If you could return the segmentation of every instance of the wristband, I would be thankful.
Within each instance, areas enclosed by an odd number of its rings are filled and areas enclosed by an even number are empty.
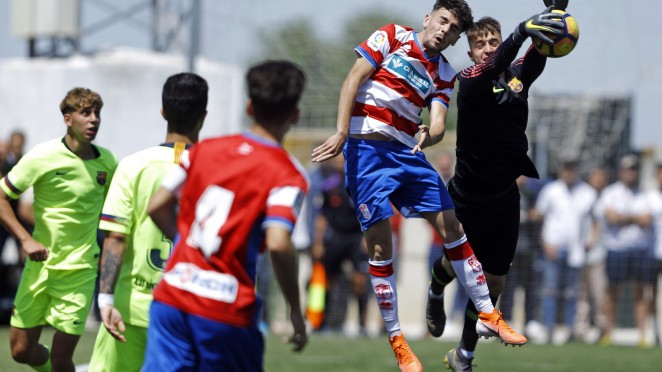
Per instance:
[[[114,305],[114,294],[106,293],[99,293],[97,299],[97,304],[100,309],[106,306],[110,306],[113,307]]]

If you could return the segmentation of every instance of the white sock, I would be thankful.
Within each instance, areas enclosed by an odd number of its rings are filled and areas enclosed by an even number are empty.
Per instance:
[[[467,240],[466,235],[456,241],[444,245],[450,259],[451,264],[457,276],[458,280],[472,300],[476,308],[480,312],[493,313],[494,307],[489,296],[489,290],[486,283],[486,279],[480,263],[474,254],[472,249]]]
[[[392,264],[392,259],[384,261],[375,261],[369,260],[372,288],[377,300],[379,309],[390,338],[396,335],[400,334],[400,326],[398,314],[397,293],[396,282]]]

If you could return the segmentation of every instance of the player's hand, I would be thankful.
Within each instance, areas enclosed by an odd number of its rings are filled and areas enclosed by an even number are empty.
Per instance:
[[[33,261],[45,261],[48,257],[49,251],[45,246],[33,239],[29,239],[22,242],[21,245],[23,249],[26,253],[29,258]]]
[[[321,162],[327,160],[336,156],[341,153],[347,138],[347,134],[341,132],[337,132],[326,140],[323,144],[314,149],[311,156],[311,160],[314,162]]]
[[[103,324],[106,329],[113,337],[121,342],[125,342],[126,340],[123,334],[125,331],[125,325],[121,314],[115,307],[111,306],[104,306],[100,309],[101,319]]]
[[[546,34],[550,34],[557,35],[563,33],[564,24],[558,14],[550,12],[554,9],[550,6],[546,10],[539,14],[534,15],[524,21],[518,25],[514,32],[515,41],[521,44],[528,37],[535,37],[541,40],[548,45],[553,45],[553,40],[549,38]]]
[[[302,315],[300,311],[296,312],[292,311],[290,315],[291,320],[294,330],[293,335],[285,339],[285,342],[293,344],[293,351],[298,352],[302,351],[306,345],[308,341],[308,337],[306,331],[306,326]]]
[[[430,146],[432,140],[429,133],[430,128],[426,125],[419,125],[419,128],[420,132],[418,144],[410,151],[411,154],[415,154],[417,152],[422,152],[423,148]]]

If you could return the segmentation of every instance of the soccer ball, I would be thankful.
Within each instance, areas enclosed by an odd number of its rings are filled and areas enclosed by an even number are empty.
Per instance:
[[[564,24],[564,32],[559,35],[548,35],[555,43],[551,46],[547,45],[537,38],[532,38],[533,45],[541,55],[554,58],[562,57],[570,53],[577,44],[579,36],[579,31],[577,23],[573,16],[564,11],[555,9],[551,12],[559,14]]]

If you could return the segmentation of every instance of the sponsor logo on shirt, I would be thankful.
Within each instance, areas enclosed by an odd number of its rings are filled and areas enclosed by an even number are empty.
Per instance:
[[[387,33],[384,31],[375,31],[377,32],[373,33],[367,41],[367,45],[374,51],[377,51],[383,46],[387,39]]]
[[[429,89],[431,85],[428,79],[417,71],[408,61],[398,56],[393,56],[395,57],[391,58],[388,64],[388,68],[392,71],[406,80],[414,87],[420,91],[425,94]]]
[[[174,287],[194,294],[198,296],[211,299],[222,302],[233,303],[236,301],[238,290],[238,282],[235,276],[227,274],[204,270],[191,263],[180,262],[175,265],[172,270],[164,274],[163,279],[170,285]]]

